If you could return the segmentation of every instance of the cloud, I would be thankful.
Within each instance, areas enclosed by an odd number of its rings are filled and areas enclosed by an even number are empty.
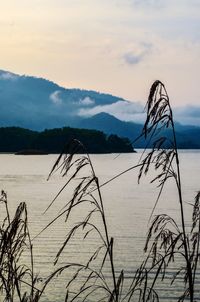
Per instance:
[[[126,52],[123,56],[124,61],[128,64],[130,65],[134,65],[138,64],[151,52],[152,48],[152,44],[143,42],[144,43],[140,43],[133,51]]]
[[[131,102],[120,100],[116,102],[111,104],[105,105],[100,105],[90,108],[82,108],[78,110],[78,115],[84,117],[90,117],[99,113],[104,112],[110,114],[123,121],[127,121],[140,123],[144,123],[146,116],[144,109],[142,104],[138,102]],[[173,109],[174,116],[174,120],[184,125],[189,125],[200,126],[200,106],[192,106],[188,105],[183,107],[177,107]]]
[[[51,94],[50,95],[49,97],[52,102],[57,105],[61,105],[63,101],[61,97],[60,96],[61,91],[57,90]]]
[[[199,0],[190,0],[190,4],[193,5],[193,6],[198,8],[199,6],[200,8],[200,4]]]
[[[0,75],[0,79],[5,80],[16,80],[18,77],[19,76],[9,72],[2,72]]]
[[[174,119],[182,124],[189,125],[193,125],[200,126],[200,106],[194,106],[189,105],[182,107],[178,107],[174,109]]]
[[[143,57],[142,53],[141,55],[136,55],[130,52],[128,54],[127,52],[124,56],[124,58],[125,62],[131,65],[133,65],[137,64],[141,62],[143,58]]]
[[[130,0],[130,1],[135,7],[150,8],[154,8],[152,9],[158,8],[162,8],[166,6],[167,2],[166,0]]]
[[[96,104],[95,103],[95,101],[94,100],[87,96],[87,97],[84,98],[79,100],[79,104],[83,106],[88,106]]]
[[[83,108],[82,108],[78,111],[78,115],[86,117],[89,117],[97,114],[103,112],[108,113],[112,115],[121,120],[126,121],[139,122],[143,122],[145,118],[145,114],[143,108],[143,106],[138,102],[129,102],[120,100],[115,103],[107,105],[99,105],[89,109]]]

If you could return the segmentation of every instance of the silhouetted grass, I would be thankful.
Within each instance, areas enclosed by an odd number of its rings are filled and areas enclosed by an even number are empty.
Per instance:
[[[83,241],[87,243],[88,237],[95,233],[99,240],[99,244],[93,252],[88,254],[87,262],[83,263],[78,261],[73,263],[67,262],[60,267],[56,268],[42,284],[42,288],[38,289],[37,284],[38,277],[34,273],[34,258],[31,239],[28,228],[28,222],[26,204],[20,203],[13,218],[10,217],[6,194],[3,190],[0,199],[6,210],[6,216],[0,227],[0,289],[5,301],[16,302],[16,296],[19,301],[39,301],[50,282],[60,274],[73,271],[75,273],[66,282],[66,294],[65,301],[86,301],[125,302],[134,301],[138,302],[159,301],[159,294],[156,290],[156,282],[165,281],[167,272],[172,262],[176,270],[171,277],[171,285],[179,278],[185,286],[181,295],[176,300],[195,302],[195,291],[197,272],[199,261],[200,231],[200,192],[197,193],[193,206],[192,222],[190,231],[186,231],[181,182],[181,176],[172,109],[171,108],[168,95],[164,85],[159,81],[155,81],[151,87],[147,104],[147,117],[141,135],[148,142],[139,163],[122,172],[106,182],[100,185],[89,154],[81,142],[75,139],[65,146],[55,163],[50,173],[49,178],[58,170],[66,180],[65,184],[55,196],[46,211],[51,207],[62,192],[72,186],[74,190],[72,196],[61,210],[41,232],[43,232],[59,218],[65,216],[66,224],[78,209],[83,215],[82,221],[77,221],[70,229],[58,250],[55,259],[54,264],[58,266],[60,257],[74,236],[80,232],[83,234]],[[146,257],[134,275],[128,289],[124,286],[125,280],[124,270],[118,272],[115,263],[114,238],[110,236],[101,191],[101,187],[106,185],[123,174],[135,168],[139,168],[138,181],[153,168],[157,174],[151,182],[157,182],[158,188],[158,195],[150,217],[150,224],[144,249],[146,253]],[[174,179],[177,188],[180,211],[181,225],[166,213],[154,216],[154,211],[161,196],[168,179]],[[24,251],[28,249],[30,258],[30,268],[20,263]],[[166,128],[171,130],[171,138],[164,136]],[[177,255],[182,258],[181,267],[176,261]],[[105,274],[105,267],[111,271],[111,278]],[[150,145],[154,147],[149,151],[145,150]]]
[[[176,270],[171,281],[172,285],[177,278],[181,278],[184,285],[185,289],[181,296],[176,298],[179,302],[188,299],[194,301],[195,286],[197,266],[199,261],[199,256],[200,218],[199,214],[200,208],[200,192],[197,193],[193,207],[192,224],[190,232],[186,232],[184,207],[182,193],[181,178],[178,149],[177,151],[176,135],[174,125],[173,115],[167,92],[163,83],[156,81],[151,87],[147,105],[147,118],[141,136],[143,136],[148,140],[147,147],[150,142],[153,144],[153,149],[141,158],[142,165],[140,171],[138,179],[147,174],[152,165],[157,172],[156,176],[151,182],[158,182],[159,192],[151,216],[152,217],[155,208],[161,196],[163,189],[169,178],[173,178],[175,182],[178,194],[178,201],[180,208],[181,227],[168,215],[163,213],[154,217],[151,223],[148,233],[145,247],[145,251],[148,255],[141,267],[142,274],[139,277],[140,282],[143,281],[144,285],[144,293],[141,301],[151,301],[158,300],[158,292],[156,298],[151,297],[152,293],[155,294],[154,288],[160,276],[164,282],[166,276],[166,272],[171,262],[175,261],[175,258],[178,254],[182,259],[182,264],[180,268],[176,262],[175,264]],[[171,129],[171,138],[168,138],[163,135],[166,129]],[[153,270],[154,274],[153,280],[149,276]]]
[[[25,302],[26,301],[38,301],[40,290],[36,288],[37,276],[34,276],[33,266],[33,262],[32,245],[28,228],[28,222],[26,205],[24,202],[19,204],[16,210],[14,217],[12,219],[10,216],[7,199],[7,194],[3,191],[1,191],[0,201],[6,209],[6,214],[4,219],[0,226],[0,288],[2,301],[16,301],[16,300]],[[23,252],[29,250],[30,260],[31,265],[28,267],[20,262],[23,254]]]

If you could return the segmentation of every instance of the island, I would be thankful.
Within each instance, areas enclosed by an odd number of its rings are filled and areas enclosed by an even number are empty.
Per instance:
[[[101,131],[95,130],[82,129],[67,127],[51,129],[46,129],[40,132],[22,128],[18,127],[1,127],[0,130],[0,152],[7,152],[14,153],[18,155],[31,155],[55,153],[59,153],[64,150],[65,146],[69,145],[71,141],[75,139],[81,142],[85,147],[79,150],[80,153],[131,153],[135,151],[129,139],[112,134],[108,135]]]

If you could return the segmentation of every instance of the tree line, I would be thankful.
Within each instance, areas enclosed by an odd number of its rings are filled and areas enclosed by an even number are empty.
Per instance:
[[[18,152],[22,150],[32,150],[36,150],[48,153],[57,153],[62,152],[63,146],[70,142],[72,139],[76,139],[82,142],[85,147],[88,153],[99,153],[132,152],[134,151],[131,142],[126,138],[122,138],[112,134],[108,135],[100,131],[94,130],[80,129],[68,127],[58,128],[45,130],[41,132],[31,130],[18,127],[0,127],[0,152]]]

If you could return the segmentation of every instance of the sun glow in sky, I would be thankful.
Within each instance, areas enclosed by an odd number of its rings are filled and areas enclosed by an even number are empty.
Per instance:
[[[0,69],[8,70],[20,74],[33,75],[49,79],[67,88],[82,88],[111,93],[129,100],[145,102],[149,87],[154,80],[159,79],[165,83],[174,106],[187,105],[200,105],[200,89],[199,85],[200,69],[200,0],[9,0],[5,1],[1,0],[0,31],[1,44],[0,51]]]

